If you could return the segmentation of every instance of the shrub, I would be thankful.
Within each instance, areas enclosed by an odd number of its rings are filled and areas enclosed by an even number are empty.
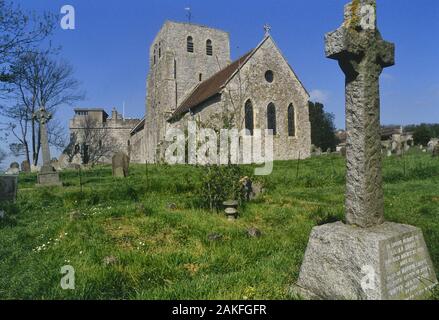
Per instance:
[[[233,165],[224,166],[212,165],[208,165],[203,168],[204,173],[202,177],[202,181],[199,188],[200,203],[202,207],[208,208],[213,211],[214,210],[219,211],[222,207],[223,202],[230,199],[237,200],[241,202],[244,200],[244,194],[240,180],[243,176],[242,170],[239,166]]]

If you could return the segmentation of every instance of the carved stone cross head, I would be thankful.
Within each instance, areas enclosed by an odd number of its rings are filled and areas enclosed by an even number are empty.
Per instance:
[[[52,118],[52,114],[45,109],[44,107],[41,107],[39,110],[34,113],[33,118],[38,120],[41,124],[45,124]]]
[[[394,44],[383,40],[381,34],[377,28],[376,11],[376,0],[354,0],[345,6],[344,19],[344,23],[340,28],[333,32],[326,34],[325,39],[325,49],[327,57],[339,61],[341,67],[347,76],[351,76],[355,77],[359,72],[358,67],[361,61],[367,60],[368,66],[371,70],[376,70],[379,76],[383,68],[393,66],[395,62],[395,48]]]

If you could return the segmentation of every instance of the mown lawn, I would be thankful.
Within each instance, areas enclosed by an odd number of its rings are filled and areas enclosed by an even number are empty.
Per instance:
[[[82,172],[83,191],[79,185],[80,178],[77,171],[61,172],[61,178],[65,184],[64,188],[41,189],[35,187],[36,175],[20,175],[18,202],[14,205],[0,204],[8,214],[0,223],[0,298],[8,299],[290,299],[288,288],[296,280],[311,229],[316,225],[343,219],[344,179],[344,160],[338,156],[331,155],[301,161],[299,165],[297,161],[275,162],[273,174],[263,179],[268,192],[240,209],[241,217],[235,222],[230,222],[222,215],[198,208],[201,196],[199,182],[204,169],[187,166],[148,166],[147,172],[144,165],[131,166],[129,179],[112,179],[111,167],[105,166]],[[393,157],[385,159],[384,166],[386,219],[393,221],[422,227],[435,267],[439,269],[439,159],[433,159],[430,155],[414,152],[402,158]],[[75,268],[75,290],[63,290],[60,285],[61,269],[66,264]],[[247,237],[246,230],[252,226],[263,231],[260,239]],[[215,241],[208,239],[212,233],[222,234],[222,239]]]

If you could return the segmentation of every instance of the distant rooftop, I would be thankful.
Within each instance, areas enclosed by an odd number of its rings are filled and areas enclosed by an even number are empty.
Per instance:
[[[75,113],[77,111],[91,111],[102,112],[106,112],[105,109],[101,108],[76,108],[74,109]]]

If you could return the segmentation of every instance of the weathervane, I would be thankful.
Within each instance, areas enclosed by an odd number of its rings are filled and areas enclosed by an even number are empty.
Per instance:
[[[265,24],[264,26],[265,36],[269,36],[272,28],[271,27],[269,24]]]
[[[191,9],[190,7],[186,7],[185,10],[186,11],[187,11],[186,15],[189,23],[191,23],[192,16]]]

